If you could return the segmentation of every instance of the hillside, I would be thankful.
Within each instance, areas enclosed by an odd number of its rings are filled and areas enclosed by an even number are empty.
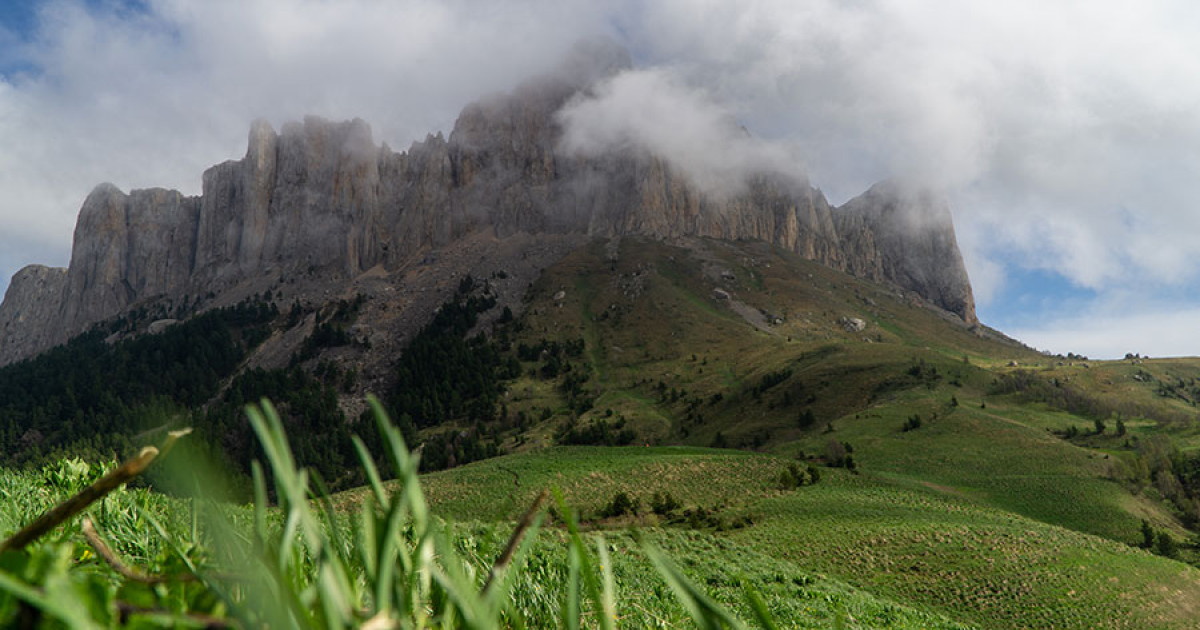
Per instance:
[[[864,467],[860,475],[827,468],[818,483],[792,490],[781,489],[776,479],[792,460],[765,455],[711,449],[562,447],[490,460],[427,476],[424,482],[434,512],[460,521],[492,523],[515,519],[541,487],[554,485],[601,531],[620,540],[620,531],[635,526],[673,552],[690,555],[697,546],[709,546],[723,561],[700,557],[688,562],[697,581],[720,585],[733,577],[768,570],[757,557],[773,558],[784,581],[834,579],[852,584],[857,590],[975,627],[1111,628],[1190,627],[1200,589],[1200,571],[1126,545],[1014,514],[932,484],[875,473]],[[783,591],[772,600],[781,621],[823,627],[789,607],[807,602],[805,596]],[[598,517],[617,492],[627,492],[641,502],[638,516]],[[857,619],[862,627],[902,627],[900,615]],[[681,505],[674,511],[654,512],[654,493],[667,492]],[[342,505],[355,506],[362,495],[349,493],[338,496]],[[723,601],[736,604],[736,593],[725,591]],[[634,565],[639,561],[629,558],[618,563]]]
[[[434,505],[453,518],[505,520],[541,486],[556,485],[594,514],[618,491],[627,491],[648,507],[655,491],[670,491],[688,508],[711,508],[729,523],[743,516],[753,523],[727,532],[720,524],[713,535],[845,580],[874,593],[930,607],[961,622],[989,627],[1187,627],[1200,597],[1200,572],[1135,549],[1144,523],[1175,540],[1181,558],[1195,558],[1192,466],[1195,414],[1190,395],[1197,363],[1186,360],[1099,362],[1037,354],[991,331],[970,328],[906,294],[846,276],[764,244],[696,240],[668,244],[625,239],[580,249],[547,271],[531,291],[523,327],[512,343],[539,349],[583,341],[565,376],[545,377],[555,355],[544,350],[507,389],[508,414],[541,420],[503,441],[513,455],[429,477]],[[798,458],[819,466],[831,463],[832,443],[851,445],[855,474],[827,468],[819,484],[780,495],[774,471],[742,474],[728,465],[714,467],[645,446],[580,451],[540,450],[562,442],[719,445],[772,453],[779,468]],[[1166,464],[1152,462],[1164,442],[1184,449]]]
[[[1200,600],[1200,574],[1194,569],[1197,483],[1195,394],[1200,362],[1135,358],[1110,363],[1041,355],[985,327],[970,325],[912,292],[859,279],[764,242],[691,238],[662,240],[627,237],[591,241],[566,253],[522,293],[518,316],[495,298],[501,274],[458,280],[449,299],[413,338],[386,382],[363,382],[349,361],[370,349],[350,336],[362,314],[381,305],[368,295],[308,311],[267,295],[147,334],[126,336],[162,313],[141,313],[112,323],[113,346],[96,333],[48,354],[0,369],[0,391],[29,390],[33,397],[7,396],[6,453],[24,453],[28,464],[74,452],[98,458],[152,438],[162,424],[197,426],[201,455],[234,472],[258,452],[239,412],[241,405],[265,394],[280,402],[298,458],[339,488],[363,483],[347,435],[372,433],[336,402],[371,390],[381,395],[430,467],[459,466],[424,477],[433,512],[480,536],[507,526],[543,487],[559,487],[592,527],[610,532],[624,584],[643,584],[650,569],[621,531],[635,527],[684,560],[691,576],[736,610],[742,605],[729,577],[731,558],[751,574],[779,619],[818,628],[846,609],[861,627],[952,625],[987,627],[1188,627]],[[300,350],[283,369],[257,367],[254,358],[281,336],[301,334]],[[650,590],[624,586],[631,610],[673,610]],[[99,368],[134,383],[159,374],[158,386],[92,388]],[[87,425],[51,421],[56,410],[81,419],[105,418],[103,435],[79,440]],[[620,491],[633,498],[632,514],[605,516]],[[338,495],[337,504],[354,511],[364,494],[352,490]],[[40,436],[21,432],[21,418],[39,418]],[[186,387],[186,365],[209,376]],[[38,395],[29,382],[50,391],[71,391],[72,396]],[[554,531],[537,548],[553,555]],[[1138,549],[1150,527],[1152,550]]]

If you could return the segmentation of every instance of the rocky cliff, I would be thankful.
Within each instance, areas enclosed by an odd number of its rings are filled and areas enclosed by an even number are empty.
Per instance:
[[[510,94],[485,99],[464,109],[448,139],[436,134],[400,153],[374,143],[369,126],[361,120],[337,123],[311,118],[274,130],[265,121],[252,124],[246,157],[214,166],[204,173],[202,194],[196,198],[161,189],[122,192],[112,185],[97,186],[81,207],[69,269],[29,267],[16,274],[0,308],[0,365],[39,352],[135,305],[168,298],[177,300],[220,293],[259,277],[318,277],[332,285],[371,270],[394,273],[431,248],[444,247],[472,234],[485,233],[498,240],[520,235],[699,237],[763,240],[841,270],[914,291],[931,303],[975,324],[973,301],[946,204],[928,193],[909,192],[894,184],[880,185],[837,210],[802,177],[755,176],[741,194],[719,198],[705,194],[656,155],[633,154],[585,157],[557,151],[561,131],[554,114],[575,94],[599,78],[630,67],[628,53],[604,46],[581,50],[561,71],[523,84]]]
[[[835,223],[844,257],[842,269],[854,275],[880,282],[890,282],[913,291],[935,305],[958,315],[969,324],[977,323],[972,289],[957,244],[949,204],[945,199],[927,190],[907,188],[896,182],[888,181],[877,184],[863,194],[847,202],[834,213]]]

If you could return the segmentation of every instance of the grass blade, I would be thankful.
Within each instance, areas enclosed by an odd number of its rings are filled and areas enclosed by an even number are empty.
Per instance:
[[[642,545],[643,550],[675,593],[677,598],[692,617],[698,627],[704,630],[743,629],[743,624],[729,612],[712,600],[687,578],[677,566],[669,560],[656,548],[644,541]]]

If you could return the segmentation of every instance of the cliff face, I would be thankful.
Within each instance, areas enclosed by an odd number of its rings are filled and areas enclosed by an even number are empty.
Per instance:
[[[13,276],[0,307],[0,363],[8,363],[34,354],[58,343],[58,330],[52,325],[63,300],[67,273],[65,269],[47,267],[39,265],[30,265],[20,270]]]
[[[902,185],[891,181],[880,183],[840,207],[834,216],[845,257],[844,270],[854,275],[882,282],[891,282],[915,292],[930,302],[961,317],[969,324],[977,323],[973,294],[956,240],[950,209],[946,200],[926,190],[907,189]]]
[[[628,53],[605,49],[568,62],[565,71],[526,83],[509,95],[488,98],[463,110],[448,140],[434,135],[401,154],[375,144],[364,121],[334,123],[314,118],[285,125],[277,134],[265,121],[253,124],[245,157],[206,170],[199,198],[159,189],[123,193],[111,185],[100,185],[89,195],[80,212],[70,266],[66,271],[32,267],[17,273],[0,308],[0,365],[42,351],[141,301],[216,293],[260,275],[316,274],[334,283],[374,268],[396,270],[425,248],[441,247],[483,230],[501,239],[517,234],[582,234],[599,237],[637,235],[665,238],[688,236],[763,240],[841,270],[915,291],[929,301],[975,324],[973,299],[945,203],[927,194],[910,194],[893,185],[880,185],[836,211],[804,179],[754,178],[743,193],[726,199],[706,195],[652,154],[593,157],[565,156],[556,151],[561,132],[554,115],[570,98],[597,78],[629,67]]]

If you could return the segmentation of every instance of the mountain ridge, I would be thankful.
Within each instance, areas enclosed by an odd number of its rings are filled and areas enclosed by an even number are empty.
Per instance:
[[[661,157],[639,153],[597,156],[568,155],[558,147],[562,131],[555,112],[594,83],[631,67],[627,51],[585,46],[558,71],[526,82],[508,94],[485,98],[464,108],[448,138],[435,134],[399,153],[375,143],[366,121],[331,122],[315,117],[285,124],[278,132],[261,119],[250,127],[246,156],[207,168],[199,197],[157,188],[123,192],[108,183],[96,187],[81,206],[69,268],[51,273],[29,268],[16,274],[0,308],[0,366],[33,355],[139,305],[165,300],[194,304],[200,296],[272,286],[303,276],[313,279],[297,298],[314,299],[375,268],[394,277],[408,272],[430,251],[456,244],[473,233],[501,241],[517,235],[601,238],[640,236],[662,239],[690,237],[765,241],[834,268],[914,292],[930,304],[956,314],[968,327],[977,324],[969,281],[958,250],[948,204],[928,193],[882,184],[835,210],[801,173],[792,178],[771,175],[751,176],[743,192],[725,197],[708,194]],[[912,217],[924,217],[914,230]],[[257,280],[271,276],[274,285]]]

